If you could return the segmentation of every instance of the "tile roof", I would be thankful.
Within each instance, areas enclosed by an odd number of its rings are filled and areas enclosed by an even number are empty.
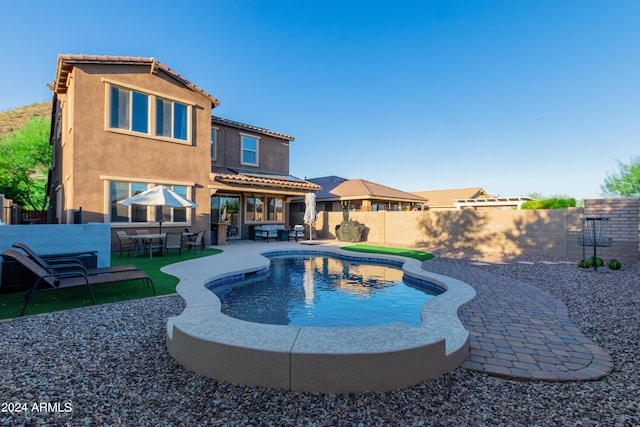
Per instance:
[[[347,198],[388,199],[400,200],[418,202],[424,202],[424,197],[410,193],[362,179],[353,179],[344,182],[333,189],[332,191],[343,199]]]
[[[324,187],[322,192],[318,194],[318,199],[340,199],[344,200],[365,199],[393,200],[415,202],[425,202],[424,198],[420,196],[376,183],[362,179],[353,179],[349,180],[335,176],[329,176],[308,180]]]
[[[335,187],[344,182],[348,179],[333,175],[333,176],[322,177],[310,179],[308,181],[312,182],[322,187],[322,190],[319,191],[317,195],[317,199],[324,199],[338,197],[332,191]]]
[[[211,180],[227,184],[238,185],[246,185],[264,187],[272,187],[280,189],[286,189],[310,191],[319,191],[321,187],[313,183],[290,175],[274,174],[262,172],[247,171],[243,171],[222,167],[214,167],[210,177]]]
[[[212,116],[212,124],[217,124],[224,125],[232,127],[239,129],[271,136],[282,139],[290,141],[294,141],[295,138],[278,132],[274,132],[266,129],[251,125],[246,124],[220,117]]]
[[[52,88],[56,93],[64,93],[67,89],[66,84],[68,75],[76,64],[94,64],[117,65],[134,65],[149,66],[152,72],[160,70],[194,92],[200,93],[209,99],[212,103],[212,109],[220,104],[220,101],[179,74],[165,65],[159,62],[154,58],[122,56],[91,55],[77,54],[59,54],[56,75]]]
[[[474,187],[472,188],[453,189],[443,190],[437,190],[414,192],[412,193],[421,196],[428,200],[427,204],[431,207],[454,207],[454,200],[457,199],[493,198],[495,196],[488,195],[482,187]]]

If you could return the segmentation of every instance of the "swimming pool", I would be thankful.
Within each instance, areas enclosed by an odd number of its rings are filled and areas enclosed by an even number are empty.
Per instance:
[[[260,386],[298,391],[337,393],[368,391],[387,391],[415,384],[453,370],[462,363],[468,351],[469,334],[456,314],[460,306],[475,296],[475,291],[468,285],[453,278],[426,272],[417,260],[388,255],[371,255],[352,257],[357,261],[367,262],[372,259],[402,265],[403,274],[438,285],[447,291],[423,303],[421,310],[422,323],[416,328],[400,322],[375,326],[357,327],[315,327],[263,324],[233,318],[221,312],[222,302],[205,284],[250,276],[268,268],[270,263],[266,256],[284,252],[287,256],[296,251],[308,256],[308,246],[292,242],[263,243],[247,241],[229,245],[218,255],[190,260],[164,267],[162,271],[180,278],[177,291],[186,303],[183,312],[167,320],[167,348],[171,356],[185,368],[215,379],[250,386]],[[349,257],[354,254],[331,245],[320,245],[312,252]]]
[[[361,261],[336,255],[320,255],[316,253],[283,255],[277,253],[265,255],[270,261],[270,267],[246,278],[227,281],[219,281],[207,287],[221,299],[223,313],[235,318],[252,322],[268,324],[313,327],[371,326],[400,322],[416,327],[421,324],[421,307],[428,300],[446,290],[432,283],[404,276],[400,264],[381,261]]]

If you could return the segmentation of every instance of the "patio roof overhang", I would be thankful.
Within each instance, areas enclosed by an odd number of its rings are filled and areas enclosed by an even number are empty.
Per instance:
[[[209,187],[213,194],[219,191],[227,191],[278,194],[290,196],[302,196],[310,192],[320,191],[321,187],[313,183],[288,175],[249,171],[242,171],[234,169],[222,168],[218,168],[210,174],[211,183]]]

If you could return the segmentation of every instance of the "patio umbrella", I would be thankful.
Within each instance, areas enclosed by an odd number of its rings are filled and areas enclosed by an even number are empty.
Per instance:
[[[227,221],[228,209],[228,201],[225,200],[223,204],[222,221],[225,222]]]
[[[125,206],[135,205],[146,206],[179,207],[188,207],[192,208],[198,206],[195,203],[181,196],[163,185],[159,185],[121,201],[119,203]],[[162,221],[160,218],[159,225],[161,234]]]
[[[309,224],[310,234],[310,240],[313,240],[312,231],[312,224],[316,221],[317,217],[316,209],[315,204],[316,206],[316,197],[315,193],[311,192],[305,195],[305,210],[304,214],[303,219],[305,223]]]

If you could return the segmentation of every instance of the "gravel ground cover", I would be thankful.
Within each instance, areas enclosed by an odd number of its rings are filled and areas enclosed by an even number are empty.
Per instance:
[[[225,425],[373,426],[468,425],[551,426],[640,425],[640,361],[639,350],[640,308],[640,272],[637,264],[625,264],[620,272],[601,267],[598,271],[579,269],[573,264],[545,264],[536,259],[533,265],[514,262],[477,267],[538,286],[562,300],[569,308],[571,317],[582,331],[613,356],[616,369],[608,376],[599,381],[555,383],[534,381],[518,381],[495,377],[460,368],[437,379],[392,392],[336,395],[303,393],[247,387],[220,382],[186,371],[168,355],[165,345],[166,321],[169,316],[179,314],[184,306],[178,295],[91,307],[0,322],[0,425],[88,425],[166,426]],[[446,262],[469,264],[465,259],[452,259]]]

